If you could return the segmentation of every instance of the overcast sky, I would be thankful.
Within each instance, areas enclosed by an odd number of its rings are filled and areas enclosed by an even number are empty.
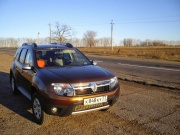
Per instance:
[[[72,37],[82,38],[84,33],[88,30],[92,30],[97,32],[97,38],[106,37],[111,37],[111,27],[110,23],[112,19],[114,23],[114,39],[117,44],[125,38],[131,38],[144,40],[149,39],[156,40],[154,39],[165,40],[180,40],[180,0],[0,0],[0,37],[7,38],[5,37],[24,38],[36,38],[39,31],[41,37],[49,37],[49,28],[48,23],[52,24],[52,30],[56,22],[59,22],[61,24],[65,24],[71,26],[73,30],[76,34]]]

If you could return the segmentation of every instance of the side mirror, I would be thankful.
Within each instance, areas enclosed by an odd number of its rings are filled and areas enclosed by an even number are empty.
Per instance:
[[[31,70],[33,68],[28,64],[24,64],[26,65],[23,65],[22,69],[25,70]]]
[[[93,60],[91,60],[91,62],[93,65],[97,65],[97,62]]]

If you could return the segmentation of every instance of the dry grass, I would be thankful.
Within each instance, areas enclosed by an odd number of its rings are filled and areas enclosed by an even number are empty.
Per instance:
[[[148,59],[166,60],[171,61],[175,61],[180,62],[180,46],[168,46],[164,47],[114,47],[112,52],[110,47],[97,47],[87,48],[85,47],[81,48],[77,48],[86,54],[101,55],[103,55],[110,56],[110,55],[122,57],[128,57]]]

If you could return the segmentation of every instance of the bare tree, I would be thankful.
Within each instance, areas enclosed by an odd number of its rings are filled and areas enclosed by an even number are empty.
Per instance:
[[[128,38],[123,40],[124,46],[126,46],[130,47],[135,45],[135,40],[131,38]]]
[[[67,38],[72,36],[73,35],[72,28],[70,26],[66,25],[60,25],[59,22],[56,22],[55,26],[55,30],[53,31],[52,32],[53,37],[53,41],[64,42],[68,39]]]
[[[111,45],[111,38],[109,37],[102,37],[104,38],[100,38],[96,40],[96,46],[107,47]]]
[[[111,38],[106,37],[103,39],[104,43],[103,41],[104,47],[110,46],[111,40]]]
[[[95,38],[97,35],[98,34],[94,31],[86,31],[86,33],[84,33],[84,39],[86,43],[86,46],[90,47],[90,48],[94,46],[95,46],[95,42],[96,42]]]
[[[32,38],[26,38],[26,42],[36,42],[36,39]]]
[[[0,47],[16,47],[14,48],[18,47],[18,40],[14,38],[0,38]]]
[[[124,45],[124,46],[128,46],[128,43],[126,38],[125,37],[123,41]]]

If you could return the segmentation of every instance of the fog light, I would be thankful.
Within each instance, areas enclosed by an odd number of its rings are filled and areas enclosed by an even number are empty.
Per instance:
[[[51,111],[54,113],[58,112],[57,111],[57,108],[53,107],[52,109],[51,107]]]

